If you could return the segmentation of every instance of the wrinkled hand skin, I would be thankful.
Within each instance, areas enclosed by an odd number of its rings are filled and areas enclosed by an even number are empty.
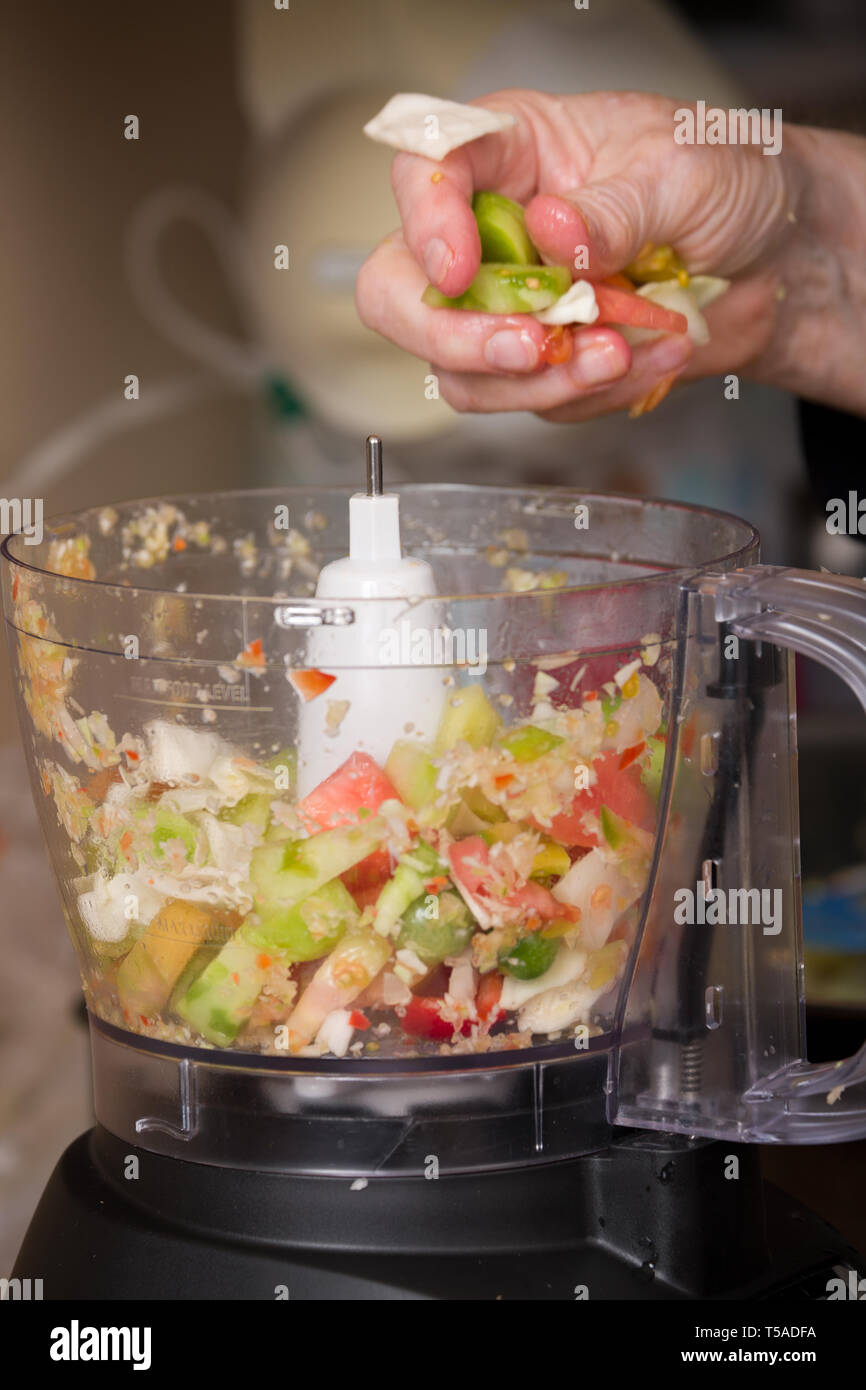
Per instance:
[[[757,146],[676,144],[674,114],[682,104],[657,96],[614,92],[561,97],[513,89],[478,98],[477,104],[516,114],[518,126],[461,147],[439,162],[401,153],[395,158],[391,176],[403,227],[384,240],[361,268],[356,289],[357,308],[363,323],[432,365],[443,397],[458,411],[532,411],[552,421],[576,421],[627,408],[674,373],[684,380],[734,372],[846,409],[866,412],[863,357],[866,346],[866,300],[862,249],[866,233],[866,140],[844,134],[784,126],[782,154],[767,157]],[[544,367],[538,357],[546,329],[528,315],[499,316],[427,307],[420,299],[428,280],[450,297],[465,291],[480,265],[480,243],[470,204],[473,190],[493,188],[524,204],[530,234],[546,262],[572,264],[577,246],[588,247],[589,267],[574,274],[597,280],[621,270],[647,241],[673,243],[692,273],[710,273],[734,279],[731,290],[706,311],[712,342],[696,349],[684,335],[672,335],[631,349],[613,328],[577,328],[573,356],[567,364]]]

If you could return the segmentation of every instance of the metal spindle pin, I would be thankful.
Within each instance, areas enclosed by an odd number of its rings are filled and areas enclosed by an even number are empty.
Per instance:
[[[366,440],[366,495],[372,497],[383,495],[383,477],[382,444],[381,438],[375,435],[369,435]]]

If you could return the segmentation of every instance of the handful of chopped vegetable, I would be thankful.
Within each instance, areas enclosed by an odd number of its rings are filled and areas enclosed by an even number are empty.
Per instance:
[[[523,209],[515,202],[496,192],[480,191],[473,196],[473,208],[482,248],[482,263],[470,286],[459,296],[449,298],[429,284],[422,298],[430,307],[504,314],[531,313],[550,328],[540,355],[545,364],[554,365],[569,361],[573,351],[572,326],[594,324],[616,326],[630,343],[637,343],[664,333],[688,333],[698,346],[709,342],[709,330],[700,310],[728,289],[728,282],[712,276],[690,276],[681,258],[671,246],[647,243],[624,272],[599,282],[583,279],[573,282],[568,266],[544,266],[528,234]],[[654,407],[668,389],[641,403],[638,413]]]

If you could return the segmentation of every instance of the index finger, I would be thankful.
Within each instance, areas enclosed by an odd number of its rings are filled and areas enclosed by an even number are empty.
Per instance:
[[[470,203],[475,189],[492,187],[504,192],[518,175],[523,186],[512,190],[527,195],[534,190],[534,147],[529,122],[522,120],[519,101],[484,97],[476,104],[517,115],[518,124],[505,131],[484,136],[455,150],[439,162],[419,155],[401,153],[394,159],[391,178],[407,245],[433,285],[449,297],[463,293],[477,273],[481,258],[480,238]]]

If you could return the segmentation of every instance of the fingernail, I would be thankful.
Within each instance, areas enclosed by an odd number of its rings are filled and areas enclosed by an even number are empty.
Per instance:
[[[435,237],[428,242],[424,254],[424,265],[429,279],[434,285],[438,285],[447,272],[453,262],[454,257],[451,249],[441,238]]]
[[[687,334],[672,334],[653,344],[651,359],[653,369],[663,373],[675,370],[688,362],[692,353],[692,346],[691,341]]]
[[[537,346],[529,335],[519,331],[503,330],[493,334],[487,341],[484,348],[485,358],[489,365],[499,370],[513,372],[524,372],[533,370],[538,364],[539,354]]]
[[[588,385],[598,385],[616,380],[625,375],[628,366],[618,345],[611,343],[604,343],[582,349],[577,355],[575,364],[581,383]]]

